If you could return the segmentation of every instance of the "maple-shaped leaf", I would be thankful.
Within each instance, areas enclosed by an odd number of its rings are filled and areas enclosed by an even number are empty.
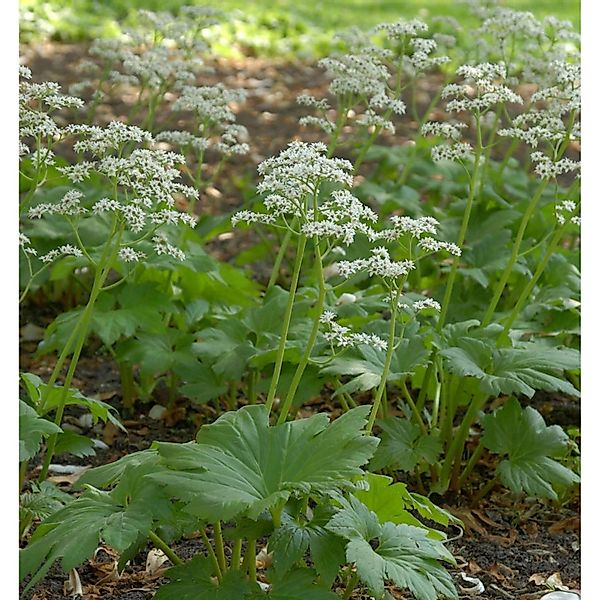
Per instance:
[[[493,396],[516,394],[521,394],[532,397],[536,390],[557,391],[579,397],[579,392],[569,381],[562,377],[564,370],[575,370],[579,368],[579,354],[576,350],[568,348],[550,348],[531,343],[519,348],[496,348],[491,341],[467,337],[456,341],[456,346],[443,349],[440,353],[444,358],[449,371],[458,375],[474,377],[480,380],[481,390]]]
[[[357,407],[331,423],[327,414],[317,414],[309,418],[270,426],[265,406],[255,405],[222,415],[216,422],[201,427],[195,443],[183,444],[159,443],[156,448],[170,470],[149,476],[166,485],[171,494],[188,503],[187,511],[210,522],[244,516],[255,519],[265,510],[281,506],[288,500],[291,494],[328,493],[349,486],[352,478],[363,473],[361,468],[372,456],[378,440],[362,432],[370,406]]]
[[[437,460],[441,451],[441,442],[431,434],[424,435],[419,427],[405,418],[393,417],[386,419],[378,420],[377,424],[381,429],[381,442],[370,464],[370,469],[379,470],[386,467],[406,471],[413,471],[418,464],[422,462],[433,465]]]
[[[29,460],[37,454],[43,438],[52,434],[63,432],[59,426],[52,422],[39,416],[36,410],[20,399],[19,404],[19,461]]]
[[[516,399],[512,398],[493,414],[484,416],[483,421],[484,433],[482,437],[482,444],[492,452],[505,456],[496,469],[503,484],[515,492],[524,492],[532,496],[557,499],[556,487],[568,487],[578,482],[580,477],[554,459],[565,455],[568,445],[568,436],[559,425],[547,426],[539,412],[531,407],[522,408]]]
[[[451,522],[459,522],[456,518],[446,511],[438,507],[427,498],[421,495],[409,492],[406,484],[400,482],[394,483],[391,477],[371,473],[367,473],[365,478],[368,483],[368,489],[361,489],[353,492],[354,496],[376,515],[380,523],[391,522],[397,524],[404,524],[422,527],[428,531],[431,538],[442,540],[446,538],[445,534],[422,524],[412,511],[424,518],[446,527]]]
[[[154,596],[154,600],[243,600],[247,598],[261,597],[261,593],[257,584],[246,580],[241,571],[230,570],[225,573],[223,579],[219,584],[213,576],[213,569],[211,561],[203,555],[197,555],[184,564],[173,567],[166,571],[165,575],[171,582],[161,587]]]
[[[357,499],[351,496],[349,500],[341,499],[342,507],[327,525],[329,529],[348,540],[346,551],[347,560],[355,564],[360,580],[365,583],[376,598],[380,599],[384,595],[386,582],[391,581],[399,587],[409,589],[418,600],[437,600],[441,597],[457,599],[458,597],[450,575],[439,561],[444,561],[454,564],[454,559],[442,543],[429,537],[426,529],[403,524],[399,525],[389,522],[380,524],[376,515]]]

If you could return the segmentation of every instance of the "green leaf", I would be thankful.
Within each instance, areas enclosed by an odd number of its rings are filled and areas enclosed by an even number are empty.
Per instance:
[[[459,522],[456,518],[446,511],[436,506],[428,499],[418,494],[411,494],[404,483],[393,483],[392,478],[382,475],[368,473],[366,479],[369,485],[368,490],[357,490],[352,494],[371,511],[375,513],[380,523],[391,522],[397,524],[406,524],[421,527],[429,532],[429,536],[435,539],[442,540],[446,538],[445,534],[434,529],[425,526],[409,511],[414,509],[421,517],[435,522],[446,527],[451,522]]]
[[[418,426],[404,418],[395,417],[377,421],[382,430],[381,442],[370,464],[370,469],[379,470],[386,467],[410,472],[414,470],[416,466],[422,462],[433,464],[438,460],[441,450],[441,444],[437,438],[430,434],[425,436]]]
[[[65,431],[60,433],[57,440],[55,450],[56,454],[64,454],[68,453],[78,457],[95,456],[94,442],[91,439],[83,435],[77,434],[71,431]]]
[[[329,366],[325,367],[322,372],[327,374],[355,376],[351,380],[336,390],[335,395],[345,392],[351,394],[362,391],[367,391],[377,387],[380,383],[385,361],[385,352],[379,351],[367,346],[362,346],[357,350],[361,358],[354,357],[349,353],[345,356],[334,359]],[[429,352],[424,346],[422,338],[418,336],[413,336],[409,339],[403,339],[399,342],[397,350],[394,354],[387,380],[389,382],[397,381],[414,372],[418,366],[426,362]]]
[[[409,589],[418,600],[437,600],[440,596],[454,599],[458,598],[450,575],[439,561],[444,561],[455,564],[452,556],[441,542],[430,538],[426,529],[403,524],[399,525],[389,522],[380,525],[376,516],[354,497],[350,497],[349,501],[342,499],[342,508],[330,521],[328,528],[348,540],[346,551],[347,560],[356,564],[357,572],[360,578],[377,598],[384,596],[386,580],[391,580],[399,587]]]
[[[32,575],[27,589],[36,584],[45,574],[55,561],[62,559],[61,564],[65,572],[77,566],[93,555],[101,540],[122,554],[131,553],[131,548],[138,548],[153,526],[154,521],[167,521],[172,518],[174,508],[164,490],[146,475],[160,467],[145,459],[142,463],[126,462],[117,485],[111,492],[102,492],[88,485],[86,491],[72,502],[46,519],[34,532],[27,547],[21,551],[21,578]],[[111,476],[116,477],[114,468]],[[104,470],[104,477],[109,474]]]
[[[332,515],[333,510],[327,497],[324,504],[317,505],[313,511],[311,520],[301,524],[285,512],[282,516],[283,525],[274,532],[269,541],[269,549],[274,555],[274,570],[280,578],[291,569],[294,563],[304,558],[305,553],[309,550],[312,561],[324,584],[331,585],[338,573],[340,565],[344,563],[344,543],[338,536],[333,534],[325,528]]]
[[[154,596],[154,600],[242,600],[253,593],[260,592],[257,584],[245,580],[241,571],[234,571],[230,570],[226,572],[220,584],[213,582],[213,574],[211,561],[207,557],[197,554],[194,558],[182,565],[175,566],[166,571],[165,575],[171,580],[167,585],[161,586]]]
[[[507,456],[497,467],[497,472],[503,484],[515,492],[524,492],[532,496],[555,499],[559,498],[555,488],[568,487],[578,482],[580,477],[553,459],[564,456],[568,448],[568,436],[558,425],[546,426],[542,416],[532,407],[521,408],[516,399],[512,398],[492,415],[483,416],[484,433],[481,441],[485,447],[494,453]]]
[[[29,460],[37,454],[43,438],[54,433],[58,433],[63,432],[61,428],[52,422],[40,417],[35,410],[22,400],[19,400],[19,461]]]
[[[567,348],[549,348],[533,343],[517,348],[495,348],[490,341],[467,337],[456,341],[456,347],[443,349],[440,353],[445,359],[448,370],[458,375],[474,377],[480,380],[481,391],[494,396],[517,394],[523,394],[531,398],[536,390],[557,391],[576,396],[580,395],[579,391],[568,381],[559,376],[566,370],[574,370],[579,368],[579,353],[575,350]]]
[[[323,414],[270,427],[265,406],[247,406],[235,412],[226,413],[213,423],[200,428],[195,444],[178,444],[158,443],[158,451],[172,471],[150,476],[166,485],[170,492],[188,503],[188,511],[211,522],[245,516],[256,519],[262,511],[281,505],[294,493],[326,493],[346,487],[354,476],[362,474],[361,468],[371,457],[378,442],[376,438],[366,436],[362,433],[370,407],[366,406],[353,409],[330,424],[327,415]]]
[[[284,577],[274,581],[267,597],[271,600],[339,600],[339,596],[325,587],[318,585],[315,581],[315,573],[309,569],[297,569],[287,573]]]

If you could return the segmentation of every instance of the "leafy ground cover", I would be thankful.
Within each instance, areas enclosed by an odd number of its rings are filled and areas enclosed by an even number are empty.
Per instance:
[[[550,589],[578,589],[579,297],[579,62],[577,36],[568,23],[481,3],[468,12],[478,34],[455,39],[453,20],[399,21],[368,32],[348,31],[322,63],[254,58],[216,58],[203,31],[223,15],[191,8],[174,15],[143,13],[129,37],[78,45],[40,44],[23,48],[21,83],[22,394],[20,401],[22,596],[41,599],[79,593],[86,597],[155,598],[442,598],[539,598]]]

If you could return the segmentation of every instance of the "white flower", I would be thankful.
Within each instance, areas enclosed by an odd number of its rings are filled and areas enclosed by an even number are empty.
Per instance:
[[[468,126],[464,123],[458,122],[434,122],[430,121],[423,124],[421,131],[422,135],[431,135],[443,137],[456,141],[460,140],[462,135],[461,130]]]
[[[138,262],[142,260],[146,257],[145,253],[136,250],[130,247],[122,247],[119,251],[118,255],[119,259],[123,260],[125,262]]]
[[[87,161],[83,161],[72,166],[58,167],[57,170],[67,176],[70,181],[74,183],[78,183],[83,181],[89,177],[91,172],[95,168],[95,163]]]
[[[452,144],[446,144],[434,146],[431,150],[431,157],[434,162],[449,161],[456,161],[471,160],[473,157],[473,150],[469,143],[456,143]]]
[[[359,345],[367,345],[383,351],[387,350],[387,342],[376,335],[364,333],[354,333],[347,327],[339,325],[335,320],[336,316],[333,311],[325,310],[320,318],[320,323],[326,326],[327,330],[323,334],[326,340],[332,344],[339,347],[349,347]]]
[[[185,254],[179,249],[169,243],[163,235],[157,235],[152,238],[154,245],[154,249],[157,255],[168,255],[180,261],[185,260]]]
[[[461,256],[461,249],[457,245],[453,243],[436,240],[429,237],[425,237],[418,242],[419,247],[420,247],[427,251],[432,252],[438,252],[436,251],[444,250],[456,256]]]
[[[426,299],[414,301],[411,305],[404,303],[398,305],[398,308],[403,308],[410,309],[415,312],[419,312],[428,309],[433,309],[437,311],[441,310],[440,304],[436,301],[430,298],[424,298]]]
[[[372,250],[369,258],[350,261],[342,261],[338,262],[338,271],[340,275],[347,278],[366,270],[370,276],[378,276],[384,279],[395,279],[403,277],[416,267],[412,260],[392,261],[388,251],[385,247],[377,247]]]
[[[52,250],[46,254],[39,257],[39,260],[45,263],[51,262],[57,258],[61,256],[70,256],[79,257],[84,256],[80,249],[76,247],[69,244],[66,244]]]
[[[31,243],[29,237],[19,231],[19,245],[25,254],[29,254],[34,256],[37,255],[37,251],[31,247]]]
[[[235,115],[229,105],[234,102],[241,102],[246,98],[247,92],[241,89],[228,89],[220,83],[214,86],[205,86],[201,87],[187,86],[182,89],[181,96],[172,104],[172,110],[177,111],[191,111],[195,113],[200,122],[207,120],[211,122],[220,124],[235,121]]]

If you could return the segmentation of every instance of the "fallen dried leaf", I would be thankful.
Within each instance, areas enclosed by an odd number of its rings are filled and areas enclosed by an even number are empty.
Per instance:
[[[76,569],[70,569],[68,580],[65,581],[63,587],[63,593],[65,596],[69,594],[73,597],[79,596],[83,596],[83,591],[79,575]]]
[[[162,566],[168,559],[168,558],[161,549],[154,549],[150,550],[147,556],[145,569],[147,574],[152,575],[156,575],[160,571],[164,571],[164,567],[163,569]]]
[[[581,526],[581,522],[579,517],[570,517],[557,522],[552,525],[548,529],[549,534],[557,534],[561,532],[569,530],[574,531],[579,531]]]
[[[483,570],[482,569],[474,560],[470,560],[468,563],[468,569],[471,574],[475,574],[479,573]]]

